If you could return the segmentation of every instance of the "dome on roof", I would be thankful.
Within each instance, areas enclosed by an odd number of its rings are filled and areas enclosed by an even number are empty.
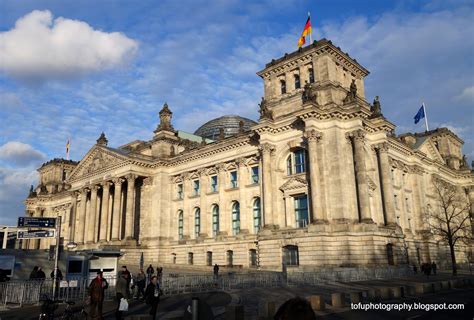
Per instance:
[[[245,131],[249,130],[253,126],[257,124],[256,122],[247,118],[242,117],[235,115],[227,115],[209,121],[197,129],[194,134],[205,138],[213,140],[217,140],[219,136],[219,132],[220,128],[224,128],[224,136],[227,137],[238,134],[239,132],[239,125],[240,121],[243,121],[243,127]]]

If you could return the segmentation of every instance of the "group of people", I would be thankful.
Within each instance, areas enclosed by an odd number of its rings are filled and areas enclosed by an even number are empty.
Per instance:
[[[437,266],[435,262],[433,261],[430,265],[429,261],[428,263],[423,263],[420,268],[422,273],[426,275],[428,278],[432,272],[434,276],[435,275],[437,274]],[[413,268],[414,275],[418,273],[418,268],[414,263]]]

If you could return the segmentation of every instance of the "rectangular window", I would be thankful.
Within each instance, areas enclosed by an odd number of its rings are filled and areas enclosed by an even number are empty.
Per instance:
[[[216,176],[211,176],[211,182],[210,184],[211,192],[217,192],[218,190],[218,177]]]
[[[299,150],[294,153],[295,159],[295,173],[301,173],[305,172],[305,151],[303,150]]]
[[[176,191],[177,189],[177,199],[183,199],[183,184],[177,184]]]
[[[294,197],[295,211],[296,227],[298,228],[302,228],[307,226],[308,224],[308,216],[307,195],[304,195],[300,196]]]
[[[314,81],[314,73],[313,68],[311,68],[308,70],[309,76],[309,83],[313,83]]]
[[[259,167],[257,166],[255,166],[251,168],[251,181],[254,185],[255,184],[259,183]]]
[[[230,172],[230,180],[231,188],[237,188],[238,186],[238,176],[237,171],[234,171]]]
[[[194,194],[195,196],[200,194],[200,181],[198,180],[194,180],[193,182],[193,186]]]

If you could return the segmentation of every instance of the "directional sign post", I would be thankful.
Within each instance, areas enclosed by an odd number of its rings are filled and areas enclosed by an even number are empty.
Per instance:
[[[19,217],[18,220],[18,227],[31,228],[50,228],[55,229],[56,227],[56,222],[57,218],[53,218],[33,217]]]
[[[20,239],[26,239],[47,238],[53,238],[57,235],[54,229],[52,230],[21,230],[17,232],[17,238]]]

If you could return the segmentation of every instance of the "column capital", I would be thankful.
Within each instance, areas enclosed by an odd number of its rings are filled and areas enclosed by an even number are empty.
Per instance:
[[[129,173],[131,174],[127,174],[125,177],[125,179],[129,180],[127,181],[132,181],[132,180],[134,181],[137,177],[137,175],[135,174]]]
[[[226,171],[226,167],[224,163],[220,163],[216,165],[217,171],[221,172],[225,172]]]
[[[153,183],[153,177],[147,177],[143,179],[143,186],[151,186]]]
[[[259,150],[263,153],[261,154],[270,154],[275,150],[275,146],[269,143],[264,143],[259,146]]]
[[[384,143],[380,143],[374,146],[378,151],[379,149],[379,152],[388,152],[389,147],[387,142],[382,142]]]
[[[112,179],[112,182],[115,184],[120,184],[126,180],[121,177],[116,177]]]
[[[306,139],[307,137],[308,142],[313,142],[311,141],[317,142],[322,139],[323,134],[320,132],[314,129],[312,129],[305,132]]]
[[[346,133],[346,138],[351,138],[355,140],[353,141],[364,141],[366,134],[366,132],[362,129],[359,129],[349,132]]]
[[[235,162],[238,167],[244,166],[246,162],[246,159],[242,157],[237,159],[236,158]]]
[[[100,185],[92,185],[90,188],[91,191],[97,192],[100,187]]]

